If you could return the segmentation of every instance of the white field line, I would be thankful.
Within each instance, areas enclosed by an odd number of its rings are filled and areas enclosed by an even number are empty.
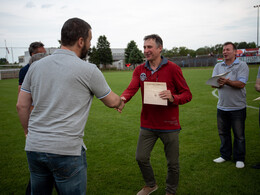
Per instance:
[[[215,89],[212,91],[212,95],[218,99],[218,96],[216,92],[217,92],[217,89]],[[259,108],[247,105],[248,108],[250,108],[258,110]]]

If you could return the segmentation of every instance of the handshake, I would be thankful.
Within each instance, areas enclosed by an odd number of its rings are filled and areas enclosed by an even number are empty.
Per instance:
[[[120,113],[122,113],[122,111],[125,105],[125,103],[124,103],[126,99],[124,99],[126,98],[122,96],[121,98],[120,96],[120,102],[119,106],[114,109],[116,110]]]

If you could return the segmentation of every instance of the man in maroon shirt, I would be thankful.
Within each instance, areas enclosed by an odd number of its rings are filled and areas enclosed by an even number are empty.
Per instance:
[[[125,103],[127,102],[135,95],[139,88],[141,88],[142,100],[141,123],[141,127],[136,154],[136,158],[146,184],[137,194],[140,195],[146,195],[151,193],[158,188],[150,162],[150,154],[158,138],[160,138],[164,144],[164,148],[167,161],[168,170],[166,182],[166,194],[168,195],[175,194],[177,189],[179,178],[179,145],[178,136],[181,129],[179,121],[179,112],[178,105],[187,103],[192,100],[192,95],[181,71],[180,67],[164,58],[161,54],[163,47],[162,39],[157,35],[149,35],[144,38],[144,54],[147,60],[144,64],[137,66],[133,73],[132,79],[127,89],[122,93],[121,98]],[[160,98],[167,101],[167,106],[148,104],[144,103],[144,82],[161,82],[166,83],[167,89],[160,92],[159,95]]]

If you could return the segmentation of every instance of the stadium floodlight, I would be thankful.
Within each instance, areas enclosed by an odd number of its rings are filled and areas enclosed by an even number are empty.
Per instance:
[[[257,49],[258,47],[258,43],[259,29],[259,9],[260,5],[255,5],[254,8],[257,8]]]

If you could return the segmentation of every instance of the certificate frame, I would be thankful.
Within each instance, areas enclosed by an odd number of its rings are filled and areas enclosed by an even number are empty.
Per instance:
[[[168,105],[168,101],[166,98],[165,100],[161,98],[160,99],[159,93],[162,91],[167,90],[167,87],[165,82],[144,82],[144,104],[148,104],[157,105],[167,106]]]

